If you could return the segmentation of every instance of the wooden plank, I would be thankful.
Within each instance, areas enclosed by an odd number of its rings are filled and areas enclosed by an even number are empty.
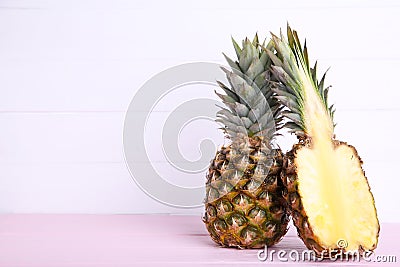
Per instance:
[[[23,114],[8,113],[0,115],[0,124],[3,128],[0,132],[0,212],[42,212],[113,213],[128,212],[141,213],[149,211],[156,213],[180,213],[184,211],[159,204],[140,190],[133,181],[124,162],[122,140],[123,113]],[[396,121],[400,115],[398,111],[381,111],[339,110],[337,116],[338,123],[337,130],[338,138],[356,146],[360,155],[365,162],[364,167],[376,201],[381,220],[394,222],[399,220],[399,205],[389,196],[395,196],[400,185],[400,180],[396,178],[396,153],[400,148],[400,144],[395,142],[398,133],[394,130],[385,132],[385,137],[372,142],[377,136],[381,136],[382,128],[373,126],[379,123],[382,118],[388,121]],[[150,131],[146,143],[149,158],[160,175],[173,184],[184,186],[203,186],[205,172],[196,174],[181,173],[165,160],[162,148],[161,137],[162,125]],[[188,132],[180,137],[179,144],[185,156],[190,155],[194,160],[200,144],[191,138],[195,135]],[[221,133],[217,128],[193,127],[192,131],[196,131],[206,138],[212,137],[211,131]],[[295,141],[285,137],[280,144],[283,150],[288,150]],[[197,214],[200,210],[185,210],[185,213]],[[391,185],[390,187],[382,186],[382,180]],[[141,206],[131,204],[136,202],[147,203]],[[365,132],[365,125],[370,126]]]
[[[239,266],[297,264],[299,262],[259,261],[257,257],[258,250],[244,250],[220,248],[211,241],[200,218],[196,216],[139,215],[33,215],[0,215],[0,266],[94,266],[145,266],[154,265],[171,266],[204,265],[209,264],[215,266]],[[379,244],[376,255],[393,255],[399,257],[399,248],[394,244],[400,237],[398,229],[399,224],[383,224]],[[291,251],[290,250],[304,251],[305,247],[297,236],[292,226],[288,233],[280,243],[270,249]],[[336,266],[356,265],[360,264],[374,266],[373,262],[369,263],[364,261],[360,263],[356,262],[328,262]],[[309,264],[315,266],[316,262],[301,262],[302,265]],[[397,266],[393,262],[390,266]]]
[[[125,113],[121,112],[35,113],[0,113],[0,124],[3,128],[0,132],[0,163],[103,163],[124,163],[122,137]],[[378,162],[392,162],[397,160],[395,152],[400,150],[400,142],[393,142],[397,137],[396,129],[391,125],[383,126],[388,122],[396,122],[400,116],[400,109],[392,110],[352,110],[338,109],[335,120],[338,124],[336,128],[337,138],[356,147],[366,164],[374,168],[373,163]],[[177,141],[183,157],[189,160],[195,160],[201,156],[198,149],[202,139],[209,139],[215,141],[217,146],[224,144],[222,132],[218,129],[219,125],[205,119],[188,125],[176,125],[178,129],[185,126],[179,137],[173,135],[168,139]],[[152,113],[146,126],[146,138],[145,143],[148,156],[152,162],[167,163],[163,149],[162,137],[164,122],[171,113],[164,111]],[[287,135],[278,142],[284,151],[289,150],[293,144],[298,141],[294,138]],[[210,159],[206,158],[206,165]]]
[[[358,1],[323,2],[314,0],[299,4],[295,1],[267,3],[261,1],[257,4],[247,6],[233,5],[228,1],[207,1],[189,5],[175,0],[165,4],[161,2],[133,1],[32,1],[6,1],[0,5],[0,31],[2,38],[0,44],[0,86],[2,93],[0,100],[0,111],[124,111],[133,93],[149,78],[164,69],[184,62],[205,61],[223,62],[222,51],[230,55],[234,54],[229,38],[232,34],[238,40],[257,31],[260,36],[266,36],[270,30],[276,32],[288,21],[299,31],[302,39],[307,37],[311,60],[320,59],[320,71],[332,66],[327,82],[332,84],[338,93],[339,104],[348,107],[398,107],[399,92],[391,82],[398,72],[400,59],[398,29],[389,25],[399,25],[399,4],[392,1],[385,1],[362,3]],[[375,101],[380,96],[374,92],[383,87],[382,101]],[[353,99],[362,94],[362,102],[354,103]],[[323,25],[316,26],[318,21],[323,21]]]
[[[200,214],[203,209],[182,209],[162,204],[146,195],[136,184],[130,175],[124,163],[62,164],[35,163],[31,164],[0,164],[0,213],[89,213],[93,214],[150,213]]]

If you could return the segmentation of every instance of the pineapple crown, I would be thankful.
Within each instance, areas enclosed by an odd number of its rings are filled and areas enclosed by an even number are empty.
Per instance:
[[[219,85],[226,94],[222,94],[216,93],[222,100],[226,107],[220,107],[221,109],[217,114],[217,121],[224,125],[223,129],[230,139],[243,139],[243,137],[258,137],[266,142],[270,142],[276,134],[276,131],[282,127],[281,105],[277,99],[272,97],[273,96],[271,77],[272,79],[271,66],[272,62],[267,51],[263,49],[266,43],[259,45],[258,35],[256,34],[252,42],[247,38],[242,41],[242,47],[232,38],[233,45],[236,52],[237,58],[235,61],[224,55],[232,70],[222,69],[226,74],[229,86],[218,81]],[[273,49],[272,42],[265,46],[269,49]]]
[[[326,75],[326,71],[319,82],[317,78],[317,61],[312,68],[310,66],[306,42],[305,40],[303,49],[296,31],[291,29],[287,24],[287,39],[285,39],[281,31],[280,38],[272,33],[272,40],[276,53],[267,47],[265,49],[273,62],[271,69],[272,73],[278,81],[272,90],[276,93],[276,97],[286,108],[281,114],[288,119],[284,126],[300,137],[308,136],[309,130],[307,127],[305,110],[306,100],[306,86],[311,85],[313,94],[317,96],[318,101],[323,104],[322,112],[326,112],[328,116],[333,129],[335,125],[333,122],[334,110],[333,105],[328,106],[328,94],[330,86],[325,87],[324,83]]]

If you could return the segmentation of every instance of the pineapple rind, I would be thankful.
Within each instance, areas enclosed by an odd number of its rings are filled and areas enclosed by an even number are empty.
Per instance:
[[[340,206],[335,208],[342,209],[343,215],[336,217],[330,216],[329,210],[324,212],[324,205],[328,202],[323,198],[327,196],[321,195],[314,191],[317,187],[307,188],[304,183],[310,177],[299,177],[302,173],[298,170],[302,168],[309,168],[303,165],[297,165],[299,161],[297,157],[301,154],[301,150],[312,148],[311,140],[307,139],[298,144],[294,145],[292,150],[287,153],[285,158],[281,177],[285,188],[284,196],[290,206],[292,218],[300,237],[308,248],[313,250],[320,256],[329,257],[328,252],[333,250],[342,251],[371,251],[375,249],[377,245],[380,227],[378,222],[375,204],[367,179],[361,166],[362,161],[354,147],[344,142],[333,140],[335,150],[345,150],[350,151],[354,156],[353,160],[360,166],[354,167],[356,171],[362,170],[357,176],[362,175],[361,179],[354,179],[351,181],[359,183],[357,189],[352,185],[342,185],[347,187],[344,192],[349,193],[349,190],[358,190],[347,196],[342,203],[347,206]],[[344,222],[344,227],[340,231],[346,231],[338,235],[332,234],[335,230],[335,224],[340,224]],[[340,248],[337,243],[340,239],[347,241],[347,248]],[[317,220],[323,218],[326,224],[333,224],[333,226],[325,225]],[[310,172],[315,171],[311,166]],[[353,204],[355,208],[351,208]]]
[[[223,175],[228,171],[224,170],[224,166],[228,166],[232,160],[231,155],[232,150],[231,146],[221,148],[217,153],[216,157],[211,163],[207,176],[205,205],[206,210],[203,220],[212,239],[218,244],[225,247],[248,248],[262,248],[266,245],[271,246],[279,242],[287,230],[287,226],[289,221],[288,208],[286,203],[282,196],[283,185],[280,179],[283,157],[282,153],[279,149],[273,150],[273,162],[266,177],[263,177],[262,182],[254,185],[255,168],[258,164],[259,153],[263,154],[261,146],[262,142],[257,138],[251,140],[250,153],[249,162],[242,174],[235,176],[235,169],[232,176]],[[226,188],[234,188],[227,193]]]

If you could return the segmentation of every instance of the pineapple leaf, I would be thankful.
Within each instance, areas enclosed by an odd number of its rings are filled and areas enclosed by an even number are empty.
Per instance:
[[[248,39],[247,38],[244,42],[243,48],[242,52],[239,57],[239,65],[242,71],[246,71],[249,67],[252,61],[257,55],[258,54],[256,49]]]
[[[308,52],[306,44],[306,39],[304,42],[304,46],[303,50],[304,58],[307,68],[310,69],[309,65]],[[315,78],[314,81],[316,80]]]
[[[311,76],[314,81],[318,80],[317,79],[317,61],[316,61],[313,68],[311,68]],[[322,93],[321,90],[320,93]]]
[[[323,75],[320,81],[319,82],[318,86],[319,88],[320,94],[324,93],[323,92],[324,87],[324,83],[327,71],[323,74]],[[316,81],[316,78],[315,79]]]
[[[271,78],[270,71],[265,71],[256,76],[254,80],[254,81],[257,86],[261,91],[264,95],[266,93],[271,86],[269,81],[270,81]],[[268,99],[267,96],[266,98]]]
[[[259,59],[261,63],[263,66],[264,70],[267,70],[268,69],[270,65],[270,64],[269,60],[270,61],[268,53],[264,50],[263,49],[260,53],[260,57]]]
[[[240,67],[237,63],[237,62],[234,61],[228,57],[223,53],[222,53],[225,58],[225,59],[230,67],[232,68],[232,71],[236,71],[236,72],[240,73],[241,69],[240,71]]]
[[[328,100],[328,94],[330,87],[330,86],[326,88],[323,90],[323,99],[326,106],[327,106]]]
[[[256,33],[253,39],[253,42],[252,42],[254,46],[257,46],[259,43],[258,34]]]
[[[315,104],[320,100],[329,115],[328,121],[333,121],[333,114],[332,110],[328,109],[328,98],[329,88],[324,87],[326,71],[319,82],[317,78],[317,62],[310,68],[309,54],[306,40],[302,46],[296,31],[291,29],[287,24],[287,40],[281,32],[280,38],[272,33],[272,39],[276,54],[268,52],[272,62],[271,70],[274,76],[281,84],[275,83],[272,90],[276,93],[276,99],[290,110],[285,112],[282,115],[289,119],[291,123],[286,124],[287,127],[293,127],[291,131],[297,134],[304,135],[307,131],[305,121],[304,109],[307,95],[312,95],[314,91],[317,96]],[[313,129],[319,128],[314,124]],[[327,121],[327,126],[331,123]]]
[[[283,110],[282,115],[298,125],[302,125],[302,119],[300,115],[300,114],[293,113],[293,112],[284,111]]]
[[[233,39],[235,38],[231,37],[234,48],[238,59],[239,59],[242,52],[242,50],[235,40]]]
[[[232,114],[229,110],[219,106],[222,109],[217,112],[217,117],[221,117],[223,119],[225,118],[227,122],[230,122],[236,125],[240,125],[241,123],[241,122],[240,118],[236,115]]]
[[[236,102],[235,104],[234,102],[234,108],[235,112],[238,116],[243,117],[248,116],[249,110],[246,106],[240,103]]]
[[[227,95],[220,94],[216,91],[214,91],[216,95],[222,99],[224,103],[236,103],[235,99]]]
[[[247,130],[248,129],[252,127],[251,126],[253,125],[253,123],[249,118],[245,117],[241,117],[241,119],[243,123],[243,124]]]
[[[254,80],[257,76],[263,72],[264,72],[264,66],[261,61],[257,58],[255,58],[250,65],[248,69],[245,74],[251,79]]]
[[[232,98],[233,98],[237,103],[240,99],[235,92],[234,92],[224,85],[222,82],[218,81],[217,80],[217,84],[221,87],[219,88],[222,88],[227,95]]]
[[[286,122],[284,126],[286,128],[290,129],[289,132],[294,133],[298,132],[302,132],[304,131],[302,126],[297,124],[298,123],[293,122],[289,121],[291,122]]]
[[[267,128],[271,128],[267,126],[272,126],[272,127],[274,126],[270,124],[272,123],[273,125],[274,121],[271,113],[268,112],[266,113],[250,127],[250,130],[254,133],[258,132]]]
[[[277,87],[273,87],[272,90],[277,93],[278,96],[288,98],[292,100],[297,102],[297,98],[296,95],[292,94],[291,92],[287,90],[283,90]],[[278,99],[279,99],[279,97],[275,97]]]
[[[249,119],[253,121],[254,122],[258,120],[263,114],[265,111],[265,109],[263,108],[254,108],[250,110],[248,115]]]
[[[278,96],[274,96],[279,100],[287,107],[291,110],[295,109],[296,110],[299,105],[296,100],[291,99],[293,98],[284,97],[286,96],[276,95]]]
[[[242,139],[246,136],[252,136],[256,134],[261,137],[265,142],[269,142],[276,134],[277,127],[281,127],[283,118],[281,114],[283,107],[279,101],[274,98],[274,92],[272,88],[277,81],[273,75],[271,69],[272,61],[268,52],[275,53],[274,43],[270,40],[265,49],[265,39],[261,46],[257,32],[251,42],[248,38],[243,39],[241,47],[232,37],[232,41],[237,57],[236,61],[223,54],[231,70],[220,68],[225,72],[228,82],[227,86],[220,81],[218,84],[226,94],[216,93],[225,105],[217,113],[217,122],[226,126],[223,129],[228,138],[232,139],[237,138]]]

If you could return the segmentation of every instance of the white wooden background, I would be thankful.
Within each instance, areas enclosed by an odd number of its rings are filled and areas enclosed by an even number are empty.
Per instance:
[[[122,132],[125,112],[136,90],[147,80],[162,70],[184,62],[207,61],[223,63],[222,51],[233,56],[230,40],[231,35],[238,39],[257,33],[265,37],[269,31],[278,32],[280,27],[285,27],[287,21],[307,39],[311,58],[319,60],[321,70],[331,67],[327,82],[333,85],[331,97],[337,108],[337,137],[356,146],[365,163],[365,167],[377,204],[381,221],[400,221],[399,207],[397,198],[400,185],[398,167],[400,144],[397,138],[399,128],[396,124],[400,115],[400,90],[398,81],[400,72],[400,4],[396,1],[363,1],[359,0],[321,1],[255,1],[251,4],[245,1],[136,1],[86,0],[82,1],[18,0],[0,0],[0,213],[160,213],[199,214],[202,209],[178,209],[163,205],[150,198],[137,187],[130,176],[123,159]],[[191,127],[192,131],[200,131],[202,136],[210,135],[220,143],[218,130],[213,127]],[[189,153],[193,148],[189,132],[181,140],[180,146]],[[194,184],[203,184],[203,176],[195,176]],[[285,149],[290,148],[290,140],[283,143]]]

